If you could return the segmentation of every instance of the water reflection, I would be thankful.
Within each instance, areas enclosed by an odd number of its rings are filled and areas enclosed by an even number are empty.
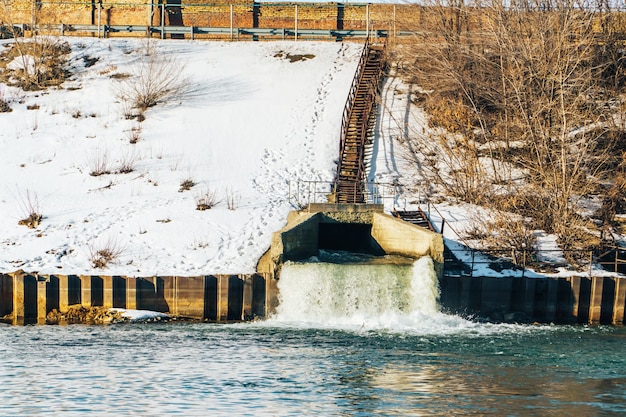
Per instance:
[[[0,334],[0,372],[3,388],[0,392],[0,415],[227,415],[278,416],[301,415],[420,416],[424,415],[613,416],[626,414],[626,348],[622,343],[624,330],[605,332],[599,328],[582,332],[578,329],[518,328],[502,327],[502,334],[441,336],[380,333],[355,334],[336,330],[279,328],[256,325],[225,325],[182,324],[176,325],[29,327],[1,327]]]

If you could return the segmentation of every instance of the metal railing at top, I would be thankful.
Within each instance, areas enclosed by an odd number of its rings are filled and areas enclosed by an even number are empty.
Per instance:
[[[313,181],[289,180],[288,184],[289,188],[288,197],[290,203],[299,208],[305,207],[309,204],[332,202],[332,197],[334,181]],[[400,204],[400,200],[401,190],[399,185],[389,183],[371,182],[365,182],[365,203],[372,204],[383,204],[387,203],[395,207]]]
[[[626,274],[626,250],[615,249],[607,251],[598,249],[580,250],[543,249],[523,248],[481,249],[467,247],[460,249],[447,249],[448,255],[444,268],[444,275],[449,276],[481,277],[488,276],[500,276],[513,277],[540,276],[547,274],[567,273],[582,276],[592,276],[607,272],[622,274]]]

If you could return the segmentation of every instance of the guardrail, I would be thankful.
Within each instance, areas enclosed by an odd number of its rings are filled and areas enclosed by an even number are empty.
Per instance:
[[[491,270],[495,276],[505,271],[512,276],[524,277],[535,274],[555,274],[561,272],[565,272],[588,276],[598,275],[598,270],[620,274],[626,273],[626,251],[620,248],[606,249],[595,248],[587,250],[554,250],[523,248],[479,249],[467,247],[461,249],[447,249],[456,259],[449,263],[449,270],[443,270],[446,275],[471,277],[476,276],[485,276],[485,270]]]
[[[332,194],[334,186],[334,181],[300,181],[302,180],[293,181],[289,180],[288,185],[289,186],[288,197],[289,202],[296,207],[305,207],[309,204],[314,203],[329,203],[328,196]],[[399,197],[401,194],[401,186],[389,183],[371,182],[366,182],[365,202],[371,204],[382,204],[386,201],[390,201],[393,206],[397,206]]]
[[[282,40],[295,39],[300,37],[338,40],[344,38],[368,38],[368,31],[364,30],[337,30],[315,29],[271,28],[239,28],[217,27],[181,26],[118,25],[61,24],[34,25],[30,24],[16,24],[12,25],[0,25],[0,33],[5,37],[22,36],[26,32],[57,32],[62,36],[80,32],[95,34],[99,37],[107,37],[111,34],[139,34],[146,36],[156,34],[163,38],[169,35],[188,35],[193,41],[197,35],[207,35],[227,37],[231,40],[239,40],[241,36],[256,37],[278,38]],[[386,38],[389,34],[384,30],[370,30],[369,35],[375,39]]]

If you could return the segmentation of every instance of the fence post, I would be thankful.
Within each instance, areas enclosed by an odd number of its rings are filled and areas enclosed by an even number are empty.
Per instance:
[[[593,257],[593,250],[590,250],[589,255],[589,277],[593,276],[592,275],[592,271]]]
[[[101,18],[102,2],[100,1],[98,2],[98,6],[97,25],[98,23],[97,37],[100,38],[101,36]]]
[[[473,277],[475,261],[475,252],[473,248],[469,250],[471,250],[471,266],[470,277]]]
[[[147,30],[146,37],[151,37],[151,30],[153,23],[153,15],[154,9],[153,11],[154,5],[153,0],[149,0],[148,8],[147,9],[148,13]]]
[[[164,39],[165,36],[164,31],[165,21],[164,23],[165,17],[165,6],[164,1],[166,0],[161,0],[161,39]]]
[[[366,38],[369,38],[369,29],[370,21],[369,8],[369,4],[366,4]]]
[[[298,39],[298,6],[296,3],[295,8],[295,35],[294,40],[297,41]]]
[[[394,4],[393,7],[393,34],[394,38],[397,37],[396,24],[396,4]]]
[[[230,40],[233,41],[233,6],[234,5],[230,4]]]

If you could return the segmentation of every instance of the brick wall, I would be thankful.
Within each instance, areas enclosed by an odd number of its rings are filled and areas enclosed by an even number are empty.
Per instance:
[[[370,4],[369,6],[346,3],[274,3],[234,2],[226,0],[213,0],[208,4],[179,3],[174,5],[171,0],[166,13],[165,25],[182,21],[184,26],[231,27],[231,6],[233,28],[294,28],[296,24],[296,5],[298,16],[298,29],[366,29],[369,10],[370,29],[398,30],[414,28],[423,23],[422,10],[420,6],[405,4]],[[70,4],[49,3],[44,0],[36,8],[33,0],[11,0],[10,7],[0,6],[0,23],[27,23],[37,22],[42,25],[49,24],[96,24],[98,17],[98,4],[87,1]],[[159,5],[155,4],[150,18],[150,7],[145,0],[119,0],[115,2],[103,0],[100,18],[103,25],[160,25],[161,13]]]

